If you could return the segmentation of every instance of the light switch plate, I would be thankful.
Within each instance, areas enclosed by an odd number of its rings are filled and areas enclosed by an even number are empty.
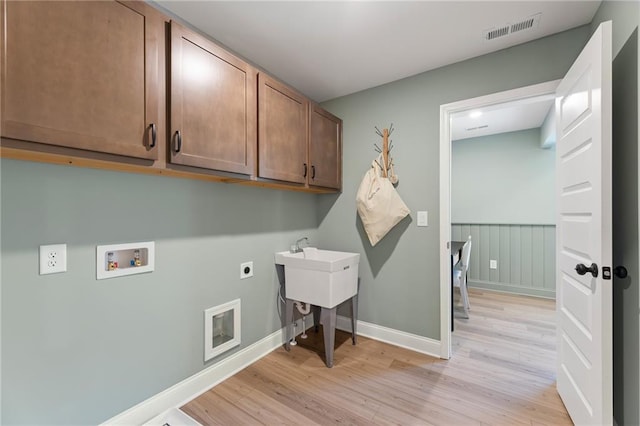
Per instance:
[[[497,269],[497,260],[490,260],[490,269]]]
[[[418,211],[417,214],[417,226],[422,227],[427,227],[428,225],[428,211]]]

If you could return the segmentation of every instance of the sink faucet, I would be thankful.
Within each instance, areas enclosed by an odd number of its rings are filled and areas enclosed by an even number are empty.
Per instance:
[[[307,237],[303,237],[303,238],[298,239],[295,244],[291,248],[291,252],[294,253],[298,253],[302,251],[302,248],[300,247],[300,243],[304,241],[306,241],[307,245],[309,245],[309,241]]]

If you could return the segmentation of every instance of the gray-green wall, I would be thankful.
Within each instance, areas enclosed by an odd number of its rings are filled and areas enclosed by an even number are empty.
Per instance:
[[[540,128],[511,132],[453,141],[451,147],[451,240],[464,241],[472,234],[471,265],[469,280],[470,286],[512,293],[549,297],[555,297],[555,186],[556,167],[555,148],[545,149],[540,147]],[[497,260],[497,269],[490,269],[488,260]]]
[[[344,189],[341,197],[328,195],[319,197],[319,238],[323,246],[365,253],[360,265],[359,319],[365,321],[433,339],[440,340],[439,283],[439,159],[440,105],[474,97],[562,78],[588,39],[590,27],[586,26],[549,37],[424,73],[375,88],[327,102],[323,105],[344,120]],[[373,249],[369,244],[356,215],[355,196],[359,183],[375,155],[373,144],[379,142],[373,127],[388,126],[392,121],[396,130],[393,134],[395,167],[400,180],[397,190],[412,211],[411,217],[405,219]],[[428,210],[430,226],[417,228],[415,219],[417,210]]]
[[[281,328],[276,301],[278,284],[272,253],[287,249],[298,237],[307,236],[317,243],[317,220],[315,195],[187,180],[40,164],[2,159],[0,163],[1,194],[2,326],[2,424],[98,424]],[[96,281],[95,245],[153,240],[156,244],[155,271],[147,274]],[[203,360],[203,309],[239,298],[242,302],[242,346],[205,364]],[[38,276],[38,245],[54,243],[68,243],[68,273]],[[255,277],[239,280],[240,262],[254,260]]]
[[[453,141],[451,161],[451,219],[453,223],[498,224],[555,224],[555,149],[540,149],[540,128],[526,130]]]
[[[629,272],[629,278],[613,280],[613,344],[614,388],[614,416],[618,425],[640,425],[639,363],[640,359],[639,343],[640,321],[639,262],[638,207],[639,200],[638,189],[638,118],[640,101],[638,97],[639,67],[638,27],[640,23],[640,4],[636,1],[604,1],[593,20],[590,30],[595,31],[600,22],[613,20],[613,195],[613,259],[615,265],[625,265]]]
[[[541,128],[518,131],[453,141],[451,161],[451,201],[452,241],[463,241],[472,234],[471,266],[469,277],[469,286],[506,292],[555,298],[555,148],[541,149]],[[490,260],[497,260],[497,269],[490,269]]]

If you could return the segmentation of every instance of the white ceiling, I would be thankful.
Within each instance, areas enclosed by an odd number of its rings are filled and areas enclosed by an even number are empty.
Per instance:
[[[452,124],[451,128],[452,140],[459,140],[541,127],[554,102],[554,95],[549,95],[500,104],[478,110],[461,112],[452,116]]]
[[[590,22],[600,4],[600,0],[578,1],[390,1],[220,1],[155,0],[159,5],[316,101],[323,101],[362,90],[576,27]],[[540,13],[541,17],[537,27],[488,41],[483,38],[484,31],[515,23]]]

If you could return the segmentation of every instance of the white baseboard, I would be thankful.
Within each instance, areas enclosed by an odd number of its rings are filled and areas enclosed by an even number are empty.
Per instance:
[[[169,409],[179,407],[190,401],[258,360],[284,344],[284,333],[281,329],[232,355],[180,382],[106,421],[102,425],[141,425],[145,423]],[[301,323],[298,319],[296,330],[301,330]]]
[[[281,329],[211,366],[180,382],[104,422],[103,425],[141,425],[170,409],[180,407],[258,360],[284,344],[284,330]],[[440,357],[440,342],[432,339],[361,321],[357,322],[357,333],[366,337],[436,357]],[[351,322],[349,317],[337,316],[337,329],[351,332]],[[297,320],[296,331],[301,330],[301,320]],[[307,328],[313,327],[310,323]]]
[[[397,330],[357,320],[357,334],[376,340],[380,341],[421,353],[440,358],[441,352],[441,342],[436,340]],[[338,316],[336,327],[341,330],[351,332],[351,322],[350,317]]]
[[[522,295],[545,298],[552,299],[556,299],[556,293],[555,289],[542,289],[529,287],[525,287],[501,283],[477,280],[468,280],[468,288],[475,288],[490,291],[505,293]]]
[[[171,408],[152,419],[142,426],[160,426],[169,425],[192,426],[202,426],[201,424],[184,412],[178,408]]]

